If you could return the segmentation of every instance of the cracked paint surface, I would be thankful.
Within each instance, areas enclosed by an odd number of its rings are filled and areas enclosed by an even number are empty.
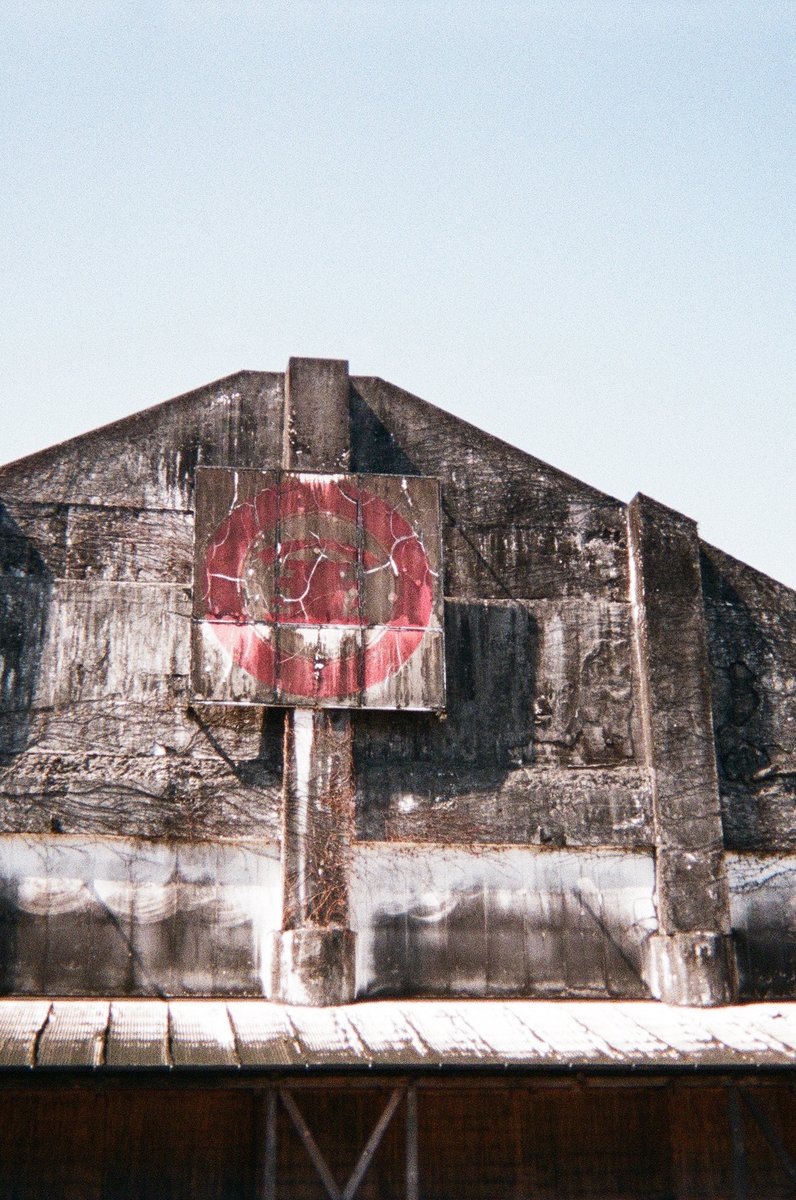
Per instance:
[[[438,481],[419,477],[326,475],[291,472],[261,472],[216,468],[197,472],[194,614],[194,690],[198,698],[227,702],[353,707],[436,709],[444,706]]]

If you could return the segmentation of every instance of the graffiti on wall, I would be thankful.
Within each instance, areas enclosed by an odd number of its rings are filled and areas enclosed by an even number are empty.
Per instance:
[[[439,499],[438,481],[423,477],[335,475],[209,468],[197,471],[194,601],[193,689],[196,698],[215,702],[279,704],[295,706],[436,709],[444,708],[444,676]]]

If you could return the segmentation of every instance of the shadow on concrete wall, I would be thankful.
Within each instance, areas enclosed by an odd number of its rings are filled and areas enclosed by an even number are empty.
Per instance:
[[[538,630],[532,614],[503,587],[506,599],[497,603],[449,599],[445,606],[447,704],[445,721],[433,715],[367,712],[359,713],[354,737],[359,799],[358,836],[377,839],[384,836],[384,816],[396,797],[407,791],[447,797],[475,791],[495,792],[510,770],[533,757],[533,708],[538,657]],[[358,393],[351,391],[351,467],[353,471],[413,475],[421,473]],[[453,521],[442,496],[443,521]]]
[[[713,704],[713,718],[726,844],[730,849],[753,850],[770,840],[771,830],[762,831],[760,799],[773,788],[791,809],[796,802],[796,774],[778,770],[778,762],[790,749],[779,744],[780,737],[770,684],[765,676],[788,673],[788,664],[781,661],[786,646],[766,625],[764,618],[773,616],[744,596],[722,568],[721,555],[707,548],[702,553],[701,564],[706,610]],[[788,698],[782,693],[776,700],[785,705]]]
[[[15,521],[4,504],[0,501],[0,767],[10,765],[29,746],[30,714],[35,698],[52,584],[52,575],[40,552]],[[6,994],[13,990],[16,958],[20,931],[14,916],[16,886],[3,878],[0,882],[0,993]]]
[[[445,611],[447,707],[444,721],[432,714],[364,712],[358,715],[355,732],[355,753],[358,796],[358,836],[377,840],[384,836],[384,826],[390,807],[407,793],[440,800],[473,792],[496,793],[511,770],[531,758],[533,750],[533,706],[538,642],[536,623],[523,605],[448,602]]]
[[[729,850],[744,852],[729,861],[732,909],[742,996],[748,999],[777,999],[791,997],[796,966],[796,942],[791,904],[796,865],[793,855],[796,773],[782,766],[792,760],[792,747],[783,745],[782,729],[787,726],[788,687],[780,685],[796,670],[796,659],[787,657],[794,640],[781,635],[792,619],[793,593],[707,546],[700,556],[705,599],[713,702],[713,717],[725,843]]]
[[[0,501],[0,765],[7,764],[27,747],[31,710],[34,700],[39,673],[53,576],[38,549],[19,527],[4,504]]]

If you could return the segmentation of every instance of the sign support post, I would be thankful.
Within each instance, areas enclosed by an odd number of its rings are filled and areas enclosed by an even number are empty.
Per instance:
[[[354,999],[354,966],[355,936],[350,927],[348,904],[349,858],[354,825],[354,790],[351,716],[346,710],[290,708],[285,717],[282,834],[282,930],[274,935],[272,966],[272,997],[284,1003],[327,1005],[347,1003]],[[292,358],[286,371],[283,464],[284,470],[343,473],[349,470],[349,381],[347,361]]]

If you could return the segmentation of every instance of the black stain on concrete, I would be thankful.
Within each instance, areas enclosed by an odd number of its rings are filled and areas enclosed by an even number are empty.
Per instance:
[[[52,574],[40,551],[12,516],[6,505],[0,501],[0,765],[6,765],[28,745],[30,711],[33,705],[39,673],[52,585]]]

